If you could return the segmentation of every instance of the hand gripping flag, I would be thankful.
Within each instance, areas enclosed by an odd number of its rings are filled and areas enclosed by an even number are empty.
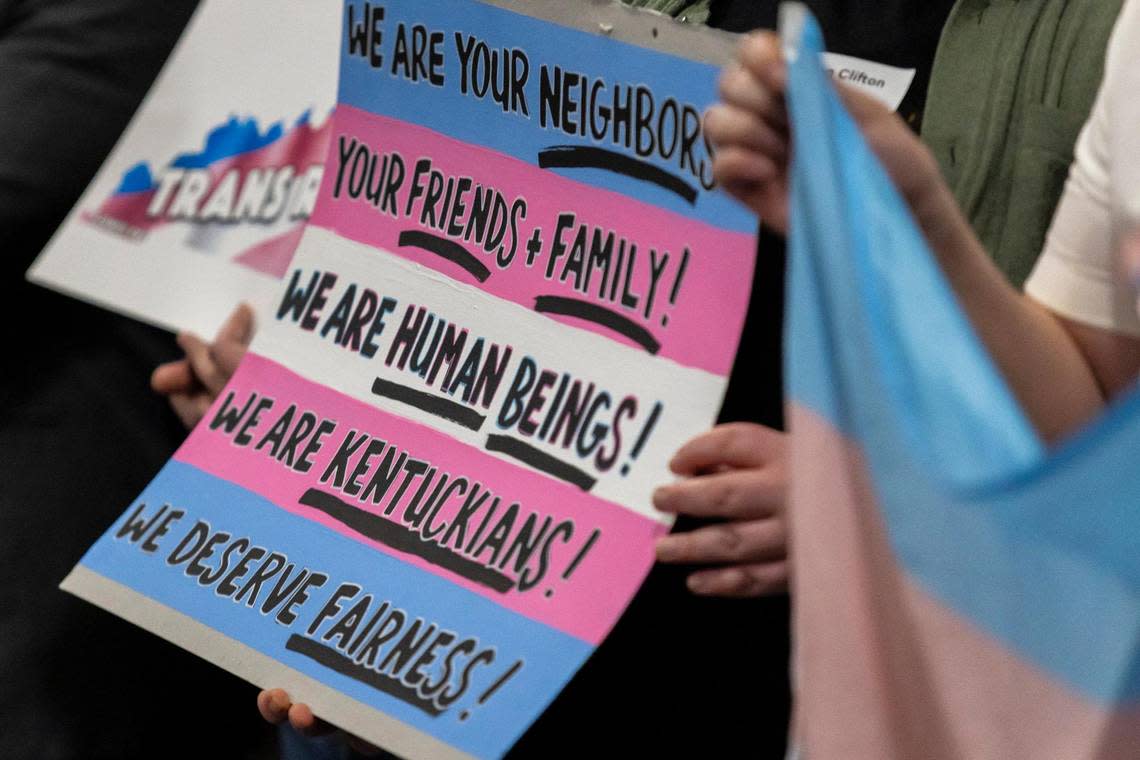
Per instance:
[[[1133,394],[1060,449],[1046,452],[969,324],[903,202],[842,106],[818,60],[823,41],[813,18],[799,9],[785,15],[790,111],[794,136],[786,370],[792,439],[792,509],[797,691],[796,739],[808,759],[1064,758],[1140,758],[1140,396]]]

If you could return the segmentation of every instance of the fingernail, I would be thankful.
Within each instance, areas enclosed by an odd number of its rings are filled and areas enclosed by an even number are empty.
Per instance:
[[[187,346],[196,342],[203,342],[194,332],[183,332],[178,335],[177,340],[178,345],[185,350]]]
[[[662,486],[655,489],[652,495],[652,501],[654,508],[660,511],[668,511],[669,504],[674,494],[675,489],[671,486]]]
[[[246,314],[246,319],[247,323],[241,337],[242,342],[248,342],[251,337],[253,326],[253,321],[255,317],[255,313],[252,307],[248,303],[242,302],[241,307]]]
[[[656,556],[659,561],[670,561],[676,558],[677,554],[675,546],[671,540],[668,537],[659,539],[658,540],[655,547],[656,551]]]
[[[691,592],[698,593],[702,593],[708,589],[708,583],[707,579],[699,575],[689,575],[686,580],[686,586]]]

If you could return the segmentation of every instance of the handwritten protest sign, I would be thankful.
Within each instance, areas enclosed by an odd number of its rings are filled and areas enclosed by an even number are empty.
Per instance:
[[[668,479],[667,461],[677,445],[713,423],[735,354],[752,283],[756,222],[713,187],[710,154],[699,116],[715,97],[717,67],[700,59],[732,53],[726,39],[612,6],[496,3],[349,0],[341,10],[339,99],[329,127],[329,149],[313,211],[245,360],[204,420],[162,471],[65,579],[64,587],[263,686],[281,686],[330,721],[398,753],[420,757],[493,757],[503,754],[565,684],[615,623],[653,563],[653,542],[669,525],[650,505],[651,489]]]
[[[330,133],[328,121],[336,89],[340,0],[204,0],[146,101],[95,179],[28,274],[31,280],[167,329],[211,335],[237,304],[245,300],[261,310],[271,307],[301,236],[303,224],[314,209]],[[475,98],[507,103],[501,107],[509,111],[519,104],[509,82],[525,59],[475,43],[473,48],[453,51],[456,78],[473,77],[467,86],[491,89]],[[825,52],[826,66],[837,81],[861,89],[896,109],[911,85],[915,71]],[[559,110],[553,129],[604,130],[605,109],[594,109],[594,95],[610,96],[571,70],[546,85],[567,88],[565,111]],[[638,139],[660,141],[653,129],[693,129],[695,113],[673,113],[674,104],[660,103],[662,121],[647,126]],[[566,23],[589,21],[595,33],[606,3],[574,3],[552,10]],[[682,34],[683,46],[695,44],[704,60],[719,60],[732,41],[695,32]],[[609,36],[638,35],[628,16],[616,16]],[[677,157],[689,156],[684,132],[672,147]],[[551,165],[571,158],[553,151],[544,158]],[[412,38],[409,63],[418,45],[431,42]],[[653,35],[633,42],[660,46]],[[263,32],[271,19],[272,36]]]
[[[211,335],[240,300],[263,306],[272,302],[316,199],[328,144],[328,118],[335,103],[336,51],[339,28],[339,0],[248,0],[240,2],[203,1],[144,104],[86,192],[28,274],[32,280],[169,329],[188,329]]]

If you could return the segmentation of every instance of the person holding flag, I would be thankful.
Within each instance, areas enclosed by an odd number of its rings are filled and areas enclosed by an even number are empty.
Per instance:
[[[742,46],[740,59],[749,79],[748,98],[728,99],[717,116],[718,177],[741,200],[789,233],[791,251],[786,364],[790,424],[790,503],[797,689],[796,743],[808,758],[1134,757],[1140,738],[1140,564],[1134,547],[1140,538],[1140,481],[1131,473],[1140,435],[1140,337],[1135,286],[1140,159],[1135,98],[1140,3],[1126,2],[1109,45],[1105,79],[1076,147],[1077,156],[1041,257],[1021,294],[1007,283],[966,221],[930,154],[890,113],[855,93],[835,94],[815,57],[823,48],[819,29],[801,8],[788,11],[783,50],[774,36],[755,36]]]

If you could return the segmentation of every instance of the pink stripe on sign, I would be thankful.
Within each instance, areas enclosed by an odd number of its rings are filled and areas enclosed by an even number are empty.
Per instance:
[[[312,224],[430,267],[497,296],[542,311],[556,319],[724,377],[730,373],[750,295],[755,246],[754,236],[724,230],[554,173],[496,152],[455,140],[428,129],[341,105],[333,116],[333,139]],[[501,222],[488,221],[484,229],[473,223],[476,207],[488,203]],[[528,266],[528,244],[537,227],[541,230],[541,249]],[[505,264],[499,265],[497,231],[501,226]],[[574,224],[558,222],[563,213],[573,214]],[[515,202],[525,197],[525,220]],[[400,173],[393,154],[399,155],[404,177]]]
[[[595,645],[602,640],[635,593],[654,561],[654,540],[668,530],[665,526],[543,475],[512,464],[423,426],[387,413],[306,380],[271,361],[250,352],[211,411],[175,455],[175,459],[251,490],[282,508],[456,583],[509,609]],[[269,434],[281,426],[293,430],[306,410],[321,420],[343,421],[326,435],[307,472],[298,472],[286,462],[287,432],[275,458]],[[230,394],[233,408],[242,409],[253,394],[276,400],[251,430],[245,446],[235,442],[242,427],[210,429]],[[321,482],[350,431],[370,436],[344,463],[338,488],[335,474]],[[373,498],[383,480],[377,476],[390,450],[392,456],[387,471],[395,473],[382,499]],[[309,438],[294,447],[292,463],[298,465]],[[290,422],[277,425],[294,403],[297,409]],[[427,462],[418,473],[408,462]],[[468,478],[462,491],[457,484],[460,477]]]
[[[791,403],[788,415],[792,432],[791,520],[797,560],[793,583],[797,697],[796,733],[807,757],[861,760],[957,760],[961,758],[1112,759],[1134,758],[1140,743],[1140,706],[1108,711],[1070,690],[924,591],[895,560],[860,450],[814,412]]]

